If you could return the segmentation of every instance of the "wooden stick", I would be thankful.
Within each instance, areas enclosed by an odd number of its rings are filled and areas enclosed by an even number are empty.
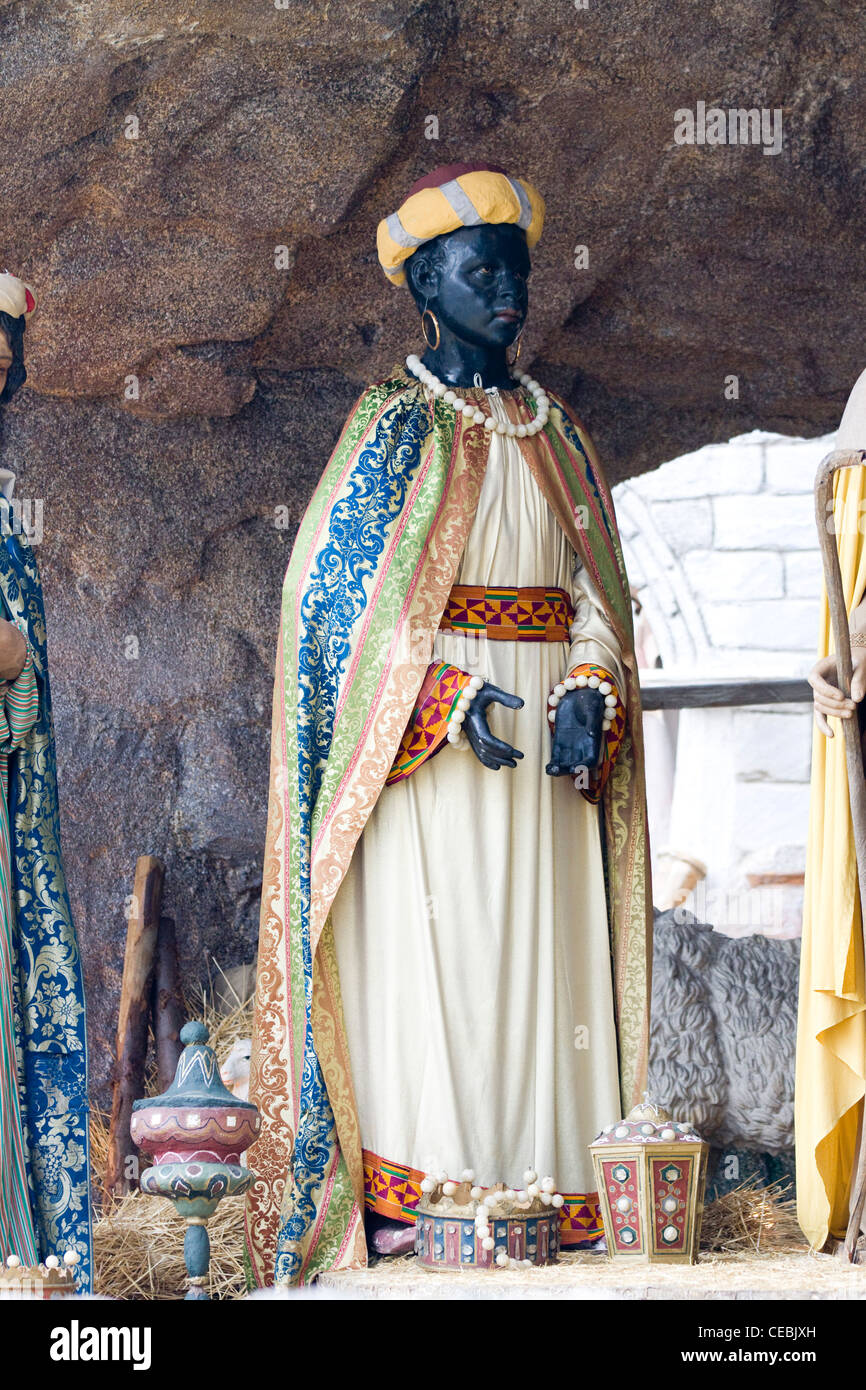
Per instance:
[[[175,921],[166,915],[159,918],[152,1013],[154,1042],[156,1050],[159,1092],[166,1090],[174,1080],[177,1064],[183,1048],[178,1035],[185,1019],[180,984]]]
[[[850,696],[853,668],[850,645],[850,632],[837,544],[832,523],[832,501],[833,475],[841,468],[863,465],[866,459],[865,451],[833,451],[819,466],[815,486],[815,507],[837,664],[837,683],[844,695]],[[861,911],[866,903],[866,779],[857,712],[849,719],[843,720],[849,798],[854,837]],[[866,1196],[866,1130],[861,1117],[857,1147],[857,1156],[851,1182],[848,1226],[844,1244],[840,1252],[850,1262],[854,1263]]]
[[[104,1189],[106,1199],[129,1192],[136,1185],[137,1171],[132,1171],[127,1159],[139,1157],[129,1134],[133,1100],[143,1096],[150,1001],[164,873],[162,862],[147,854],[137,859],[131,908],[128,925],[118,1020],[113,1096]]]
[[[750,677],[746,678],[718,678],[683,681],[645,679],[641,686],[641,704],[644,711],[668,709],[730,707],[792,703],[811,703],[813,696],[811,687],[805,678]]]

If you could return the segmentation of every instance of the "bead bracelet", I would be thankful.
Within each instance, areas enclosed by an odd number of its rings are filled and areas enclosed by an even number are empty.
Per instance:
[[[474,699],[485,683],[481,677],[473,676],[461,692],[451,714],[448,722],[449,726],[446,735],[447,741],[459,750],[465,750],[469,745],[468,741],[462,731],[462,725]]]

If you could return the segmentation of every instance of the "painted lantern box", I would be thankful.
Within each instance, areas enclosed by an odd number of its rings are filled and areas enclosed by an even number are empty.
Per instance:
[[[697,1263],[709,1147],[689,1123],[674,1122],[668,1113],[648,1101],[634,1108],[624,1120],[607,1127],[591,1146],[609,1258],[627,1259],[637,1263]]]

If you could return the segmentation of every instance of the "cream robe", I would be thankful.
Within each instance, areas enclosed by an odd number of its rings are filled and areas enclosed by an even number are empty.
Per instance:
[[[576,604],[571,643],[479,642],[471,635],[438,633],[433,657],[482,676],[525,700],[520,712],[489,706],[492,733],[524,751],[516,769],[488,770],[471,753],[448,745],[403,781],[382,789],[331,911],[363,1147],[389,1162],[459,1176],[468,1166],[480,1182],[521,1186],[526,1166],[553,1177],[564,1193],[587,1193],[596,1188],[587,1146],[620,1112],[611,964],[598,813],[567,777],[551,778],[544,771],[551,749],[546,696],[577,661],[595,661],[613,672],[624,690],[618,645],[585,575],[513,439],[494,434],[475,518],[455,582],[495,586],[555,586],[571,591]],[[505,416],[497,393],[490,392],[492,414]]]

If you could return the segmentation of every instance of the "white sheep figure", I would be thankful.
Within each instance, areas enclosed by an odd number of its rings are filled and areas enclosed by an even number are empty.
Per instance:
[[[244,1101],[248,1100],[250,1071],[251,1039],[243,1038],[235,1041],[221,1066],[220,1075],[223,1082],[236,1098]]]

